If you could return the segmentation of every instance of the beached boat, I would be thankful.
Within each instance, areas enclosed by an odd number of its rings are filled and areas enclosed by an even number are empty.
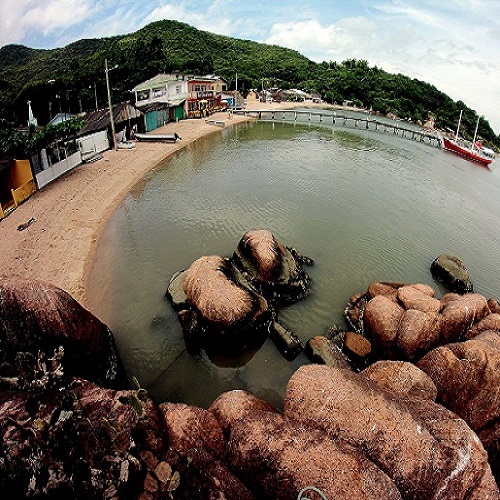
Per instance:
[[[177,133],[171,134],[151,134],[135,133],[134,138],[140,141],[145,141],[168,142],[175,142],[181,138]]]
[[[469,142],[459,138],[459,132],[462,115],[462,111],[461,110],[457,130],[453,139],[445,137],[442,138],[443,148],[444,149],[463,157],[471,161],[475,161],[485,166],[489,166],[495,157],[485,151],[484,152],[484,147],[476,142],[477,133],[479,122],[479,117],[477,121],[473,141]]]

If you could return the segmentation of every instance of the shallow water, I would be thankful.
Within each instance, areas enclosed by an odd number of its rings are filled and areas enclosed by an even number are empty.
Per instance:
[[[186,353],[179,323],[164,295],[170,277],[202,255],[231,256],[245,230],[263,228],[271,230],[285,245],[292,245],[315,260],[316,265],[309,270],[313,281],[309,298],[277,312],[280,320],[306,341],[334,324],[344,327],[343,310],[350,295],[363,291],[375,279],[427,283],[438,289],[428,269],[434,257],[447,251],[464,260],[478,293],[498,297],[500,278],[497,264],[500,260],[499,171],[489,170],[438,149],[386,133],[329,126],[284,123],[254,122],[225,130],[222,135],[200,140],[154,171],[129,194],[109,222],[101,239],[89,285],[89,306],[113,331],[128,374],[135,376],[156,401],[180,401],[206,407],[223,391],[238,388],[249,390],[280,407],[288,378],[306,359],[302,354],[295,362],[286,362],[268,339],[243,367],[233,368],[213,364],[205,354],[195,358]]]

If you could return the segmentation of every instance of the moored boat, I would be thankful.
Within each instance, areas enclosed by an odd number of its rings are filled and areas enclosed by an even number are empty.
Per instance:
[[[488,167],[492,162],[495,157],[488,153],[482,145],[482,144],[476,142],[479,120],[478,118],[475,129],[473,142],[469,142],[459,138],[459,132],[463,110],[461,110],[458,123],[457,130],[453,139],[446,137],[442,138],[443,149],[451,152],[463,157],[468,160],[477,162]]]
[[[469,160],[478,162],[486,166],[492,163],[493,158],[487,156],[475,147],[471,147],[465,144],[462,144],[455,140],[443,137],[443,147],[444,149],[459,155]]]

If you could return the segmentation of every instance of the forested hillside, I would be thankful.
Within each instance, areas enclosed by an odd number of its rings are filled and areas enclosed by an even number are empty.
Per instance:
[[[401,117],[424,121],[430,115],[434,115],[438,127],[455,127],[460,109],[464,109],[463,128],[465,135],[472,134],[477,114],[461,102],[455,102],[448,96],[431,85],[402,75],[390,74],[377,67],[370,67],[366,61],[352,60],[341,62],[314,63],[296,51],[274,46],[212,34],[175,21],[158,21],[132,34],[101,39],[81,40],[62,48],[50,50],[38,50],[16,45],[6,46],[0,49],[0,118],[19,124],[27,124],[27,100],[31,101],[34,114],[42,124],[48,121],[50,112],[76,112],[95,109],[95,92],[99,107],[106,106],[106,92],[104,62],[106,57],[111,67],[118,65],[110,74],[114,101],[133,99],[130,91],[136,84],[161,72],[188,72],[198,74],[216,73],[226,78],[233,89],[238,72],[238,88],[243,91],[274,85],[285,89],[293,87],[320,93],[327,102],[350,100],[383,113],[391,112]],[[500,148],[500,136],[496,136],[486,119],[481,119],[479,130],[481,137]]]

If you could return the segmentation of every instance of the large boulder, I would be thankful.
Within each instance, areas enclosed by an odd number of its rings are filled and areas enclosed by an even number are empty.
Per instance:
[[[255,230],[245,233],[234,252],[233,259],[240,270],[245,273],[246,278],[269,300],[275,303],[289,303],[299,300],[307,295],[310,282],[310,277],[302,266],[302,262],[310,260],[299,257],[297,252],[291,253],[269,230]]]
[[[155,499],[168,492],[168,479],[161,483],[156,476],[155,471],[161,463],[159,470],[168,466],[163,459],[167,449],[166,436],[157,407],[149,400],[136,391],[117,391],[101,388],[87,381],[76,379],[69,385],[28,394],[21,392],[1,394],[0,409],[1,456],[0,465],[0,484],[4,498],[24,498],[28,497],[49,498],[138,498],[148,490]]]
[[[286,419],[277,413],[261,412],[239,421],[233,425],[229,442],[229,455],[233,469],[253,490],[257,498],[273,500],[278,499],[295,500],[302,489],[312,486],[318,489],[328,498],[341,498],[347,500],[365,500],[400,499],[401,496],[394,483],[372,462],[366,458],[364,454],[340,440],[332,440],[323,432]]]
[[[166,460],[172,465],[172,469],[178,474],[176,487],[172,496],[164,496],[160,498],[173,498],[181,500],[252,500],[256,498],[250,490],[228,467],[225,462],[219,460],[205,450],[194,448],[183,454],[171,452],[166,456]]]
[[[285,417],[323,430],[333,439],[343,441],[360,450],[393,480],[404,498],[443,498],[465,499],[480,483],[484,475],[489,473],[486,453],[474,433],[451,412],[428,400],[399,397],[379,388],[364,376],[346,370],[320,365],[306,365],[298,369],[289,381],[284,408]]]
[[[500,333],[496,331],[484,331],[472,339],[464,342],[449,344],[435,349],[422,358],[418,363],[419,368],[426,372],[435,383],[438,391],[438,400],[465,420],[478,435],[489,453],[494,467],[495,474],[500,477],[500,424]]]
[[[248,345],[253,345],[264,339],[267,332],[264,327],[270,322],[273,316],[273,312],[269,307],[267,301],[258,293],[235,279],[237,271],[229,260],[218,256],[205,256],[196,260],[182,276],[182,286],[188,308],[179,311],[179,318],[184,331],[186,342],[189,348],[206,348],[211,345],[219,345],[230,348],[244,348]]]
[[[127,387],[127,381],[120,361],[112,334],[107,326],[100,321],[64,291],[52,285],[38,281],[12,278],[0,278],[0,376],[18,380],[21,385],[22,380],[27,378],[27,371],[38,370],[60,350],[60,368],[65,374],[90,380],[99,385],[111,387]]]
[[[472,292],[473,290],[473,285],[468,273],[467,269],[462,261],[456,257],[446,254],[442,254],[433,261],[430,268],[432,274],[434,278],[442,282],[449,291],[462,294]]]
[[[277,411],[271,404],[247,391],[241,390],[233,390],[221,394],[212,404],[209,409],[215,416],[222,428],[227,438],[233,424],[239,420],[246,418],[255,412],[266,412],[277,413]]]
[[[225,460],[226,456],[226,440],[222,428],[212,412],[201,408],[180,403],[163,403],[159,406],[168,435],[168,439],[170,448],[181,453],[186,453],[193,449],[203,450],[215,457],[221,460]]]
[[[392,394],[402,399],[409,398],[435,400],[437,396],[437,389],[433,381],[428,375],[413,364],[408,362],[383,360],[375,363],[362,371],[362,375],[376,384],[379,388]]]

